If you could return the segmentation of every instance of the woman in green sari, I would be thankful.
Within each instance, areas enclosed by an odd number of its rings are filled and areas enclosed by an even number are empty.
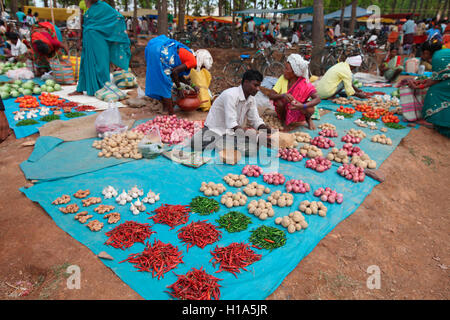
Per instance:
[[[432,124],[435,129],[440,133],[450,138],[450,49],[442,49],[435,52],[432,57],[432,76],[424,82],[414,81],[409,82],[408,84],[412,89],[424,88],[428,88],[427,94],[426,94],[422,111],[422,116],[427,122]]]
[[[106,82],[110,81],[110,63],[121,69],[128,70],[131,53],[130,50],[130,41],[126,32],[126,26],[124,18],[121,14],[104,1],[92,0],[86,0],[87,10],[83,16],[82,45],[82,50],[78,85],[76,91],[69,95],[79,95],[86,91],[88,95],[92,96],[97,91],[103,87]]]

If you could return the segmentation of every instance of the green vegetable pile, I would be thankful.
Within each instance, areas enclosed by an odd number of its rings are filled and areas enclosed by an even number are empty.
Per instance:
[[[59,115],[55,115],[54,114],[50,115],[44,116],[40,118],[40,121],[43,121],[48,122],[60,119],[60,116]]]
[[[24,126],[29,125],[38,124],[38,121],[37,121],[33,119],[24,119],[26,120],[22,120],[16,123],[16,126]]]
[[[336,115],[343,116],[345,117],[343,118],[353,118],[353,114],[346,113],[342,112],[336,112]]]
[[[215,212],[219,211],[220,205],[216,200],[205,197],[199,196],[194,198],[193,198],[190,204],[190,208],[192,212],[198,213],[201,215],[208,215],[214,212]]]
[[[365,117],[361,117],[360,120],[366,122],[374,122],[378,123],[378,119],[376,119]]]
[[[235,232],[239,232],[245,230],[251,222],[251,218],[240,212],[234,211],[232,211],[222,216],[218,219],[216,221],[219,225],[220,228],[225,228],[225,230],[231,233]]]
[[[74,118],[86,115],[85,113],[79,112],[70,112],[63,114],[68,118]]]
[[[0,96],[5,100],[9,98],[16,98],[23,95],[39,95],[43,92],[50,92],[57,91],[61,90],[61,86],[54,81],[49,79],[50,80],[46,80],[45,84],[41,86],[33,81],[31,80],[24,81],[20,80],[16,80],[13,82],[4,82],[0,87]]]
[[[280,247],[285,245],[286,241],[286,234],[283,230],[273,227],[266,226],[262,225],[255,230],[251,230],[252,234],[250,238],[250,242],[254,245],[261,248],[272,250]]]
[[[397,123],[384,123],[386,127],[393,129],[402,129],[407,128],[401,124]]]

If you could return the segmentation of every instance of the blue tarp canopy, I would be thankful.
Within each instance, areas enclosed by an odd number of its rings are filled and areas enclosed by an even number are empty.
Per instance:
[[[340,19],[342,10],[340,9],[336,11],[323,16],[325,24],[328,20]],[[360,17],[365,16],[372,14],[373,13],[364,8],[358,7],[356,9],[356,18]],[[344,19],[350,19],[352,14],[352,6],[350,5],[344,8]],[[311,22],[312,22],[314,17],[310,16],[298,20],[294,20],[294,22],[304,23]]]
[[[234,11],[235,14],[256,14],[271,13],[292,14],[296,14],[313,13],[313,7],[302,7],[304,8],[300,8],[280,9],[248,9],[240,11]]]

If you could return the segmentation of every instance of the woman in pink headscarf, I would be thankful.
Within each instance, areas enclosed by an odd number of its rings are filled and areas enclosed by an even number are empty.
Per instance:
[[[321,100],[317,93],[315,88],[309,81],[308,62],[302,58],[300,54],[291,54],[287,59],[283,75],[279,78],[273,89],[269,89],[261,87],[260,90],[273,101],[278,118],[287,126],[293,123],[307,124],[310,130],[314,130],[315,126],[311,118],[315,111],[315,107]]]

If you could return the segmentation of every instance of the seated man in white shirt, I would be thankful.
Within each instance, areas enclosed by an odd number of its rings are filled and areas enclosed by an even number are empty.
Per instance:
[[[261,73],[255,70],[249,70],[244,73],[241,85],[237,87],[230,88],[222,92],[212,105],[204,124],[204,128],[195,135],[191,141],[191,147],[197,150],[201,147],[203,151],[208,145],[214,149],[214,142],[218,139],[241,134],[245,131],[244,125],[247,123],[255,130],[265,130],[266,133],[270,133],[270,129],[265,125],[258,112],[256,101],[254,97],[258,91],[263,77]]]
[[[20,40],[18,35],[16,34],[18,33],[11,32],[7,32],[6,36],[8,40],[11,45],[11,49],[10,54],[6,53],[6,57],[11,58],[8,60],[13,61],[25,61],[26,59],[25,53],[26,54],[28,50],[28,49],[24,43]]]

